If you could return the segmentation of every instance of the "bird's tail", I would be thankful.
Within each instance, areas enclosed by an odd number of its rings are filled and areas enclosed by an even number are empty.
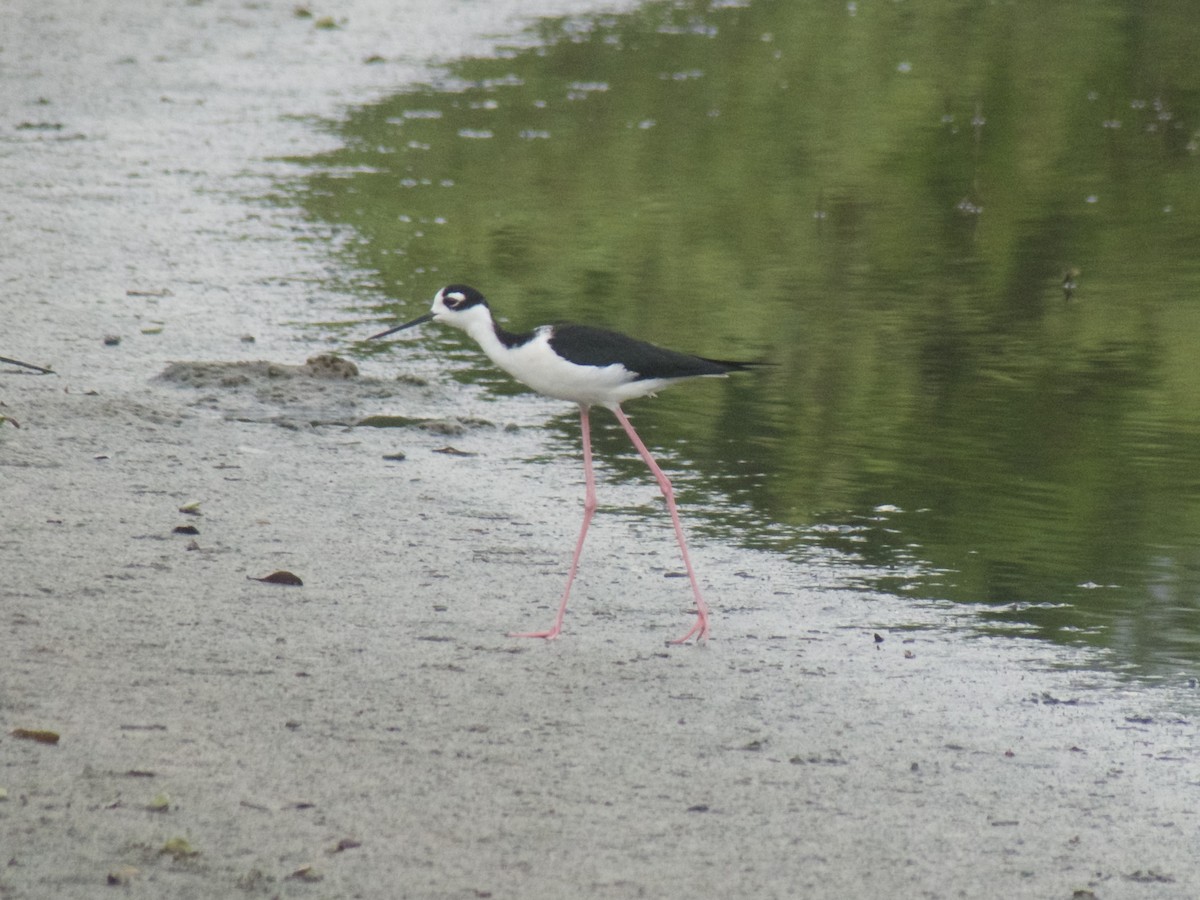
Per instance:
[[[751,371],[756,369],[771,368],[778,364],[765,361],[741,361],[714,359],[705,357],[701,357],[706,362],[723,368],[725,372]]]

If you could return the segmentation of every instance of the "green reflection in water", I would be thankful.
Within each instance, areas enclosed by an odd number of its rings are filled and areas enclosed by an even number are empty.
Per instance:
[[[397,298],[388,315],[415,315],[444,281],[467,281],[483,289],[515,327],[562,319],[593,322],[706,355],[771,359],[779,365],[766,375],[677,390],[652,408],[632,409],[648,441],[687,456],[697,494],[709,488],[727,498],[711,522],[751,544],[800,551],[815,544],[852,553],[879,573],[875,584],[912,594],[980,603],[1047,636],[1114,648],[1124,662],[1154,669],[1200,662],[1200,241],[1200,22],[1190,1],[1144,6],[1133,2],[980,4],[975,2],[822,4],[787,2],[649,4],[634,14],[542,22],[526,47],[450,65],[445,81],[358,110],[336,126],[345,146],[313,160],[296,196],[316,218],[349,227],[341,248],[358,268],[379,274],[371,295]],[[627,454],[619,434],[603,434],[601,453]],[[438,335],[441,346],[462,347],[460,335]],[[364,302],[363,319],[385,312]]]

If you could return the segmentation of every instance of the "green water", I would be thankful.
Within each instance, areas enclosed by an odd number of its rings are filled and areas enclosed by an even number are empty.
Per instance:
[[[666,454],[683,487],[693,528],[796,555],[836,550],[865,565],[869,585],[909,596],[979,604],[998,627],[1111,649],[1114,663],[1153,673],[1193,672],[1200,663],[1200,65],[1200,20],[1192,2],[761,2],[649,4],[629,15],[546,21],[497,59],[465,59],[447,66],[444,81],[355,111],[335,127],[343,148],[306,161],[287,198],[335,227],[337,250],[362,277],[354,286],[361,306],[339,334],[368,335],[379,316],[415,317],[448,280],[479,286],[513,328],[562,319],[602,324],[700,355],[772,360],[767,373],[684,388],[628,408],[650,444]],[[618,430],[604,430],[598,449],[622,476],[644,478]],[[464,337],[427,327],[420,341],[459,359]],[[564,450],[577,441],[573,412],[558,420]],[[513,390],[477,361],[488,390]]]

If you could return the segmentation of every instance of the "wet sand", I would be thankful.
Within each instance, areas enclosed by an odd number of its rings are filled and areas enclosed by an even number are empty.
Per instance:
[[[0,354],[53,367],[54,376],[1,368],[0,441],[0,898],[187,897],[675,897],[1192,898],[1200,895],[1200,759],[1194,686],[1144,687],[1104,673],[1086,652],[977,631],[970,610],[863,594],[843,584],[841,571],[697,539],[693,555],[716,615],[708,646],[666,647],[689,623],[668,522],[600,510],[561,641],[517,641],[504,632],[547,625],[564,579],[583,495],[578,462],[539,427],[563,407],[533,397],[486,398],[442,377],[437,359],[400,350],[353,373],[304,361],[341,348],[301,325],[346,316],[322,230],[288,209],[249,201],[290,170],[280,157],[314,152],[332,139],[311,121],[426,75],[431,60],[486,50],[524,14],[584,8],[570,2],[338,4],[333,30],[294,15],[291,4],[181,3],[152,11],[114,1],[78,7],[62,0],[10,10],[0,51],[5,73]],[[656,508],[650,479],[639,485],[600,484],[602,505]],[[406,416],[400,428],[355,426],[370,415]],[[280,569],[300,576],[303,587],[254,581]]]

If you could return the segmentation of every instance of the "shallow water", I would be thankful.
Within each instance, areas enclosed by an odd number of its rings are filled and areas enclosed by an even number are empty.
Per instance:
[[[364,277],[350,287],[361,303],[346,322],[323,326],[351,338],[372,333],[371,318],[416,316],[446,281],[475,283],[514,327],[565,319],[599,323],[701,355],[771,360],[766,373],[684,388],[629,408],[644,437],[670,461],[695,528],[796,556],[842,553],[871,586],[913,597],[981,604],[999,629],[1110,649],[1114,665],[1167,677],[1200,665],[1200,174],[1200,86],[1193,58],[1200,27],[1190,4],[1002,5],[729,3],[648,4],[635,14],[546,21],[500,58],[454,61],[441,83],[391,97],[332,124],[345,143],[339,151],[307,160],[282,195],[336,226],[337,248]],[[427,328],[419,341],[450,357],[457,376],[503,394],[517,389],[487,367],[461,335]],[[617,428],[598,434],[598,451],[622,477],[645,477]],[[556,420],[563,452],[577,452],[574,412]]]

